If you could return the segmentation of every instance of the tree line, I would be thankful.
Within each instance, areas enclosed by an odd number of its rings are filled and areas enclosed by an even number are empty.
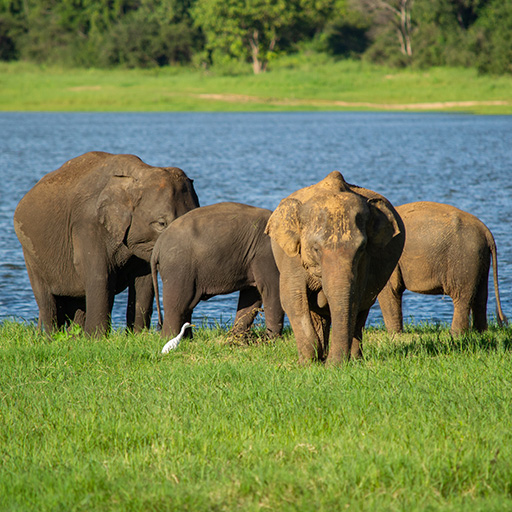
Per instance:
[[[476,67],[482,72],[495,74],[512,73],[512,0],[0,0],[0,61],[20,60],[88,67],[147,67],[173,65],[220,66],[235,62],[250,62],[255,73],[264,72],[277,55],[306,50],[329,54],[339,58],[362,58],[377,63],[403,67],[457,66]]]

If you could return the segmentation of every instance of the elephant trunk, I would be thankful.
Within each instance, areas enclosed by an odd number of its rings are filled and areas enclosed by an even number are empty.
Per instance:
[[[339,364],[350,359],[355,326],[355,322],[358,311],[357,288],[357,268],[352,260],[341,259],[335,252],[323,256],[322,265],[322,287],[329,304],[332,326],[332,331],[329,352],[326,362],[328,364]]]

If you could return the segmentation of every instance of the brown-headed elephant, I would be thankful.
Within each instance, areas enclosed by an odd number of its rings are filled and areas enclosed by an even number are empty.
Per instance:
[[[491,232],[478,218],[469,213],[449,205],[432,202],[415,202],[396,207],[404,223],[407,235],[405,246],[397,267],[378,298],[386,328],[392,332],[403,332],[402,297],[405,290],[425,294],[445,294],[452,298],[454,311],[451,328],[452,334],[456,335],[469,329],[470,310],[473,314],[473,326],[478,332],[487,329],[487,317],[488,279],[491,257],[494,261],[494,284],[497,306],[497,318],[500,325],[507,320],[501,308],[498,286],[498,267],[495,241]]]
[[[153,280],[158,302],[158,289],[157,270],[161,276],[163,287],[164,320],[161,334],[166,337],[177,335],[184,322],[190,322],[193,310],[198,303],[215,295],[231,293],[240,290],[237,312],[232,333],[243,334],[249,329],[263,301],[267,335],[273,338],[282,332],[284,315],[279,299],[279,273],[275,263],[269,237],[263,232],[272,211],[238,203],[226,202],[202,207],[189,212],[178,219],[163,232],[155,245],[151,261]]]
[[[391,204],[382,196],[372,191],[346,183],[342,175],[335,170],[319,183],[295,192],[283,199],[270,218],[266,230],[272,240],[272,248],[280,274],[280,290],[282,306],[289,319],[296,338],[300,361],[305,362],[316,359],[325,360],[329,364],[337,364],[352,357],[361,357],[362,332],[369,310],[397,264],[403,247],[405,235],[403,223]],[[332,333],[329,347],[329,335],[332,322]]]
[[[150,269],[150,257],[155,242],[160,234],[174,219],[200,205],[191,181],[182,170],[174,167],[164,168],[147,165],[134,155],[117,155],[101,152],[89,152],[66,162],[58,169],[46,175],[22,198],[15,211],[14,220],[15,231],[22,245],[28,274],[39,309],[39,327],[51,331],[73,320],[81,324],[87,333],[100,335],[109,329],[114,296],[128,286],[127,325],[138,330],[149,325],[154,297]]]

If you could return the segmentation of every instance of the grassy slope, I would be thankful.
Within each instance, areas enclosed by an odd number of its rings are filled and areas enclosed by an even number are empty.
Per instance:
[[[94,70],[42,68],[24,63],[0,64],[0,110],[9,111],[216,111],[295,110],[444,110],[502,114],[512,114],[512,77],[478,76],[474,70],[437,68],[426,71],[396,71],[359,62],[344,61],[336,62],[323,57],[285,57],[275,62],[271,72],[257,76],[246,74],[231,76],[180,68],[168,68],[153,70]],[[502,102],[497,105],[488,104],[495,101]],[[448,102],[464,102],[455,105]]]
[[[51,341],[21,324],[0,323],[0,510],[125,510],[227,510],[407,510],[503,510],[512,508],[512,487],[511,328],[470,335],[453,341],[446,330],[427,326],[393,339],[380,329],[367,332],[364,360],[335,370],[316,365],[299,368],[292,334],[272,344],[237,346],[227,344],[224,331],[199,330],[193,343],[184,343],[167,357],[158,354],[163,342],[155,332],[140,335],[116,334],[107,339],[93,340],[61,334]]]

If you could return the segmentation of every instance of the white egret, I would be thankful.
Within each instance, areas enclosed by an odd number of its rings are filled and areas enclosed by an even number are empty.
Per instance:
[[[195,326],[195,325],[188,322],[185,322],[182,327],[179,334],[174,338],[170,340],[166,343],[162,349],[161,353],[164,354],[168,353],[171,350],[176,349],[185,333],[185,332],[187,328]]]

